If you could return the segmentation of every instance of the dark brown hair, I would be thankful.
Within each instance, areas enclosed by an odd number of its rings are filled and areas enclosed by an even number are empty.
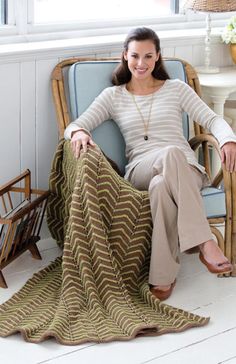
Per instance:
[[[155,46],[157,54],[159,51],[159,58],[156,62],[155,67],[152,73],[153,77],[160,80],[165,80],[170,78],[167,72],[163,63],[162,57],[160,53],[160,41],[157,35],[152,29],[144,27],[134,29],[128,34],[124,43],[124,49],[122,53],[121,62],[118,66],[114,71],[112,77],[112,81],[113,85],[121,85],[127,83],[131,80],[131,73],[128,67],[128,63],[124,57],[124,52],[128,52],[129,43],[133,41],[141,41],[148,40],[152,41]]]

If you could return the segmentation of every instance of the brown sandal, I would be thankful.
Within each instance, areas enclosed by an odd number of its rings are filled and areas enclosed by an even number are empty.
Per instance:
[[[217,264],[212,264],[206,261],[202,253],[200,251],[199,258],[203,264],[207,267],[208,271],[215,274],[221,274],[228,273],[232,272],[233,269],[232,264],[228,263],[230,262],[225,262]],[[220,267],[226,264],[229,264],[230,267],[228,268],[224,267]]]
[[[157,298],[161,301],[168,299],[172,293],[174,287],[176,283],[176,279],[171,285],[169,289],[164,291],[157,288],[154,288],[154,287],[150,289],[151,293]]]

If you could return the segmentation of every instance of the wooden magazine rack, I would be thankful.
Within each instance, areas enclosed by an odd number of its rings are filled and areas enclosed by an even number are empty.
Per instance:
[[[46,191],[31,189],[31,175],[29,170],[26,171],[1,187],[0,188],[0,201],[1,205],[0,226],[0,287],[7,288],[7,285],[1,270],[27,250],[29,250],[34,258],[38,259],[42,259],[36,244],[36,242],[41,239],[39,235],[47,202],[49,191]]]

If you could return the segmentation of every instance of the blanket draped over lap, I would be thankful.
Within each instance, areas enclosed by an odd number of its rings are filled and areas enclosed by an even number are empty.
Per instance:
[[[35,274],[18,293],[0,307],[0,336],[7,336],[16,332],[21,332],[26,341],[39,342],[53,336],[61,344],[73,345],[88,342],[106,342],[114,340],[129,340],[140,334],[157,335],[169,332],[178,332],[194,326],[201,326],[207,323],[208,319],[170,306],[158,300],[149,292],[148,277],[152,226],[148,193],[138,191],[116,173],[98,148],[91,148],[77,160],[73,157],[69,142],[61,141],[54,158],[50,179],[51,195],[49,199],[47,211],[48,226],[54,239],[63,247],[63,254],[46,268]]]

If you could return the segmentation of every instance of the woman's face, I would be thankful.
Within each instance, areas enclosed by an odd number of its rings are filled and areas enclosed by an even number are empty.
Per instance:
[[[151,75],[155,67],[155,64],[159,57],[159,53],[157,53],[154,43],[150,40],[145,40],[143,41],[131,41],[128,46],[128,51],[124,51],[124,58],[128,63],[128,67],[133,77],[140,80],[149,78]]]

